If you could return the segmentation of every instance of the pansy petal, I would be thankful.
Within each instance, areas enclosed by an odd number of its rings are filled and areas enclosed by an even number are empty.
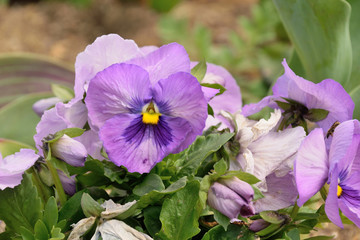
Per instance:
[[[140,48],[140,51],[145,55],[146,55],[158,49],[159,49],[159,47],[150,45],[151,46],[145,46]]]
[[[85,101],[88,108],[88,114],[92,124],[99,129],[105,122],[105,121],[114,116],[121,113],[140,113],[146,102],[151,100],[150,84],[148,74],[145,70],[136,65],[124,64],[115,64],[98,73],[92,80],[89,85],[89,87]]]
[[[184,120],[180,118],[172,118],[161,115],[158,124],[154,125],[147,125],[142,122],[142,116],[133,114],[120,114],[108,120],[100,130],[100,137],[108,154],[110,160],[114,162],[117,166],[123,165],[131,172],[137,172],[142,173],[149,172],[154,165],[161,160],[168,154],[173,152],[174,147],[184,140],[187,132],[190,131],[190,125]]]
[[[236,81],[228,71],[224,68],[215,64],[207,63],[207,70],[205,75],[201,83],[219,84],[223,86],[226,90],[224,93],[212,99],[209,103],[212,107],[215,113],[219,113],[222,110],[232,113],[234,113],[242,108],[242,101],[240,89]],[[196,65],[196,63],[192,63],[192,67]]]
[[[94,158],[99,160],[103,160],[104,158],[101,154],[102,142],[99,137],[97,132],[94,131],[90,129],[90,130],[84,132],[81,136],[73,138],[76,140],[80,142],[84,145],[86,149],[88,154]]]
[[[348,218],[359,228],[360,228],[360,215],[359,206],[357,206],[349,205],[349,203],[340,198],[339,201],[339,206],[343,214]]]
[[[85,105],[82,101],[83,100],[79,100],[77,101],[72,101],[66,104],[62,103],[63,102],[56,104],[56,106],[55,107],[58,115],[63,118],[68,128],[76,127],[79,128],[83,128],[86,123],[88,119],[87,114],[87,109]]]
[[[40,121],[36,127],[36,132],[38,132],[34,135],[34,139],[37,149],[39,150],[39,154],[42,155],[42,139],[50,134],[53,134],[63,129],[67,128],[67,125],[63,119],[59,116],[57,114],[56,108],[52,108],[52,109],[45,111],[43,115],[42,116]]]
[[[83,95],[86,90],[90,80],[99,72],[103,70],[113,64],[123,62],[133,58],[142,56],[143,54],[133,40],[126,40],[122,38],[116,34],[109,34],[97,38],[92,44],[88,45],[84,51],[77,56],[75,66],[76,73],[75,88],[74,86],[75,94],[76,99],[82,99]]]
[[[354,108],[354,104],[351,98],[341,85],[341,84],[331,79],[327,79],[317,84],[306,80],[296,75],[288,66],[284,59],[283,64],[285,71],[284,75],[280,77],[274,86],[273,91],[275,96],[286,97],[304,104],[309,109],[324,109],[329,111],[327,118],[316,123],[326,131],[330,128],[335,121],[343,122],[341,121],[351,120]]]
[[[354,127],[354,120],[350,120],[342,123],[336,127],[333,136],[330,148],[329,154],[330,172],[335,164],[338,164],[339,172],[341,172],[351,164],[351,162],[354,158],[354,156],[350,159],[345,157],[349,152],[350,149],[353,142]],[[358,144],[354,146],[356,149]],[[352,151],[354,155],[356,153]]]
[[[301,206],[316,193],[318,192],[325,183],[327,179],[328,175],[328,158],[324,140],[324,137],[322,129],[316,128],[308,135],[302,143],[298,151],[295,161],[294,170],[295,168],[295,175],[299,196],[298,205]]]
[[[264,197],[256,201],[254,205],[256,210],[256,212],[260,212],[270,210],[275,211],[284,208],[288,207],[294,204],[298,195],[296,188],[295,180],[293,174],[289,173],[282,177],[277,177],[274,173],[266,177],[267,190],[263,193]]]
[[[325,206],[325,210],[326,214],[330,221],[331,221],[336,225],[342,228],[343,228],[343,226],[339,213],[339,203],[337,194],[338,182],[338,175],[339,177],[337,166],[335,165],[331,174],[330,184],[329,191],[326,201]]]
[[[190,73],[190,61],[187,53],[183,46],[179,44],[175,43],[171,43],[161,47],[155,51],[151,52],[144,57],[136,58],[129,61],[127,63],[136,65],[140,66],[148,71],[151,83],[154,84],[161,79],[166,78],[171,75],[178,72],[186,72]]]
[[[28,169],[33,166],[39,157],[34,150],[28,149],[21,149],[20,151],[12,155],[10,155],[2,159],[0,154],[0,189],[4,189],[8,187],[13,188],[21,183],[23,173]]]
[[[247,117],[252,115],[256,113],[261,111],[263,108],[268,107],[273,108],[277,108],[276,100],[281,100],[274,96],[268,96],[266,97],[265,97],[260,101],[257,103],[253,103],[245,105],[242,109],[242,114]]]
[[[205,121],[208,115],[207,112],[207,103],[205,99],[199,83],[197,81],[191,74],[182,72],[171,75],[169,78],[160,80],[154,87],[154,100],[159,108],[160,113],[170,116],[184,118],[191,126],[192,130],[181,145],[179,146],[178,151],[185,149],[188,146],[195,140],[196,136],[201,134],[205,126]]]

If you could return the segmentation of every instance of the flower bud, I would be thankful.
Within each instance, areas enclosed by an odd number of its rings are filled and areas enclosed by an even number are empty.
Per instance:
[[[238,178],[232,178],[230,179],[220,180],[220,182],[215,182],[210,188],[208,192],[208,202],[209,206],[217,210],[226,216],[230,218],[231,221],[236,220],[239,214],[243,217],[247,217],[251,216],[255,214],[255,210],[252,203],[254,192],[251,186],[247,183],[240,180],[239,181],[235,180]]]
[[[250,224],[249,229],[250,230],[254,232],[256,232],[260,231],[264,229],[270,225],[270,223],[265,221],[266,220],[260,219],[256,219],[258,220],[255,220]]]
[[[87,152],[86,149],[83,144],[71,138],[66,135],[65,135],[55,142],[51,144],[51,154],[56,157],[60,159],[73,166],[78,167],[83,166],[87,156]]]
[[[62,184],[64,190],[66,194],[70,195],[71,196],[75,194],[76,192],[76,188],[75,175],[69,177],[62,171],[57,169],[58,175]]]
[[[42,99],[34,103],[32,107],[33,111],[40,117],[44,114],[43,113],[51,107],[53,107],[56,103],[61,102],[61,99],[56,97],[51,97],[53,98]]]

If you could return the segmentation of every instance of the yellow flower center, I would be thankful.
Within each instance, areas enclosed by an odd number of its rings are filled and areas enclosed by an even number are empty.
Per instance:
[[[151,101],[151,102],[143,107],[142,115],[142,119],[143,123],[148,124],[152,124],[154,125],[158,123],[159,121],[159,119],[162,114],[158,112],[158,109],[156,105]]]
[[[337,189],[337,197],[339,198],[341,196],[342,192],[342,189],[338,184]]]

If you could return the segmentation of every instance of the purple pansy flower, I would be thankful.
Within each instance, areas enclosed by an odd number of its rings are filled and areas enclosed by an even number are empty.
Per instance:
[[[8,157],[3,158],[0,152],[0,189],[3,190],[8,187],[13,188],[21,183],[22,176],[26,170],[33,166],[39,157],[34,150],[28,149],[21,149],[20,151],[12,155],[6,156]]]
[[[255,214],[255,210],[252,203],[254,191],[251,185],[235,177],[228,179],[223,179],[218,182],[213,183],[208,192],[208,197],[207,201],[209,205],[213,208],[217,210],[226,216],[232,221],[236,221],[239,214],[243,217],[247,217],[251,216]]]
[[[360,228],[360,188],[359,184],[360,178],[360,153],[359,149],[360,137],[360,123],[356,120],[349,120],[338,125],[334,132],[329,150],[327,150],[322,129],[314,129],[303,142],[298,152],[295,164],[295,173],[298,191],[299,191],[299,198],[298,202],[299,206],[303,205],[307,200],[320,190],[323,185],[327,182],[330,184],[329,191],[325,205],[325,210],[328,217],[331,221],[340,227],[343,227],[338,211],[339,207],[345,215]]]
[[[179,44],[173,44],[162,47],[141,59],[136,59],[132,62],[141,65],[129,64],[115,64],[98,73],[90,82],[85,101],[89,112],[89,118],[94,126],[99,129],[100,137],[111,161],[118,165],[123,165],[131,172],[149,172],[153,166],[168,154],[181,151],[191,144],[198,135],[202,133],[207,115],[207,103],[197,79],[187,72],[177,72],[185,66],[182,59],[186,59],[187,54]],[[177,59],[181,62],[174,61],[167,63],[165,60],[169,58]]]
[[[326,131],[331,127],[333,123],[337,121],[341,122],[352,119],[352,116],[354,108],[354,104],[351,98],[341,85],[341,84],[331,79],[326,79],[317,84],[304,79],[296,75],[289,67],[284,58],[283,65],[286,72],[277,81],[273,87],[273,95],[264,98],[259,103],[246,105],[243,108],[243,115],[248,116],[260,111],[263,107],[279,108],[275,101],[280,101],[285,102],[284,98],[293,100],[308,108],[300,114],[306,114],[307,110],[316,109],[323,109],[329,112],[326,118],[316,123]]]

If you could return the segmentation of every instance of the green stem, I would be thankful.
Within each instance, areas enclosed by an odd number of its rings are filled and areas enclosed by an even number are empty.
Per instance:
[[[327,188],[326,190],[325,186],[323,186],[320,191],[321,197],[322,197],[324,201],[326,201],[327,195]]]
[[[33,182],[37,189],[41,198],[42,198],[44,204],[45,204],[50,196],[48,196],[46,189],[44,187],[43,183],[42,183],[38,174],[38,173],[34,167],[32,167],[31,170]]]
[[[49,169],[55,184],[56,190],[58,194],[61,206],[62,206],[66,203],[67,199],[66,195],[64,191],[63,187],[56,169],[50,161],[46,160],[46,164],[48,168]]]
[[[297,202],[295,202],[295,204],[293,208],[290,216],[293,222],[296,217],[298,213],[300,208],[299,207],[297,204]]]

